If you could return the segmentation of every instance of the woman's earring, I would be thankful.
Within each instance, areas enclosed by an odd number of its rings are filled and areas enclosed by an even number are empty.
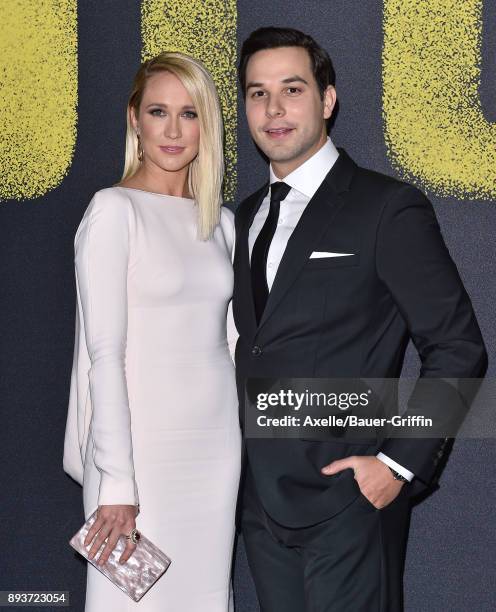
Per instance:
[[[137,141],[138,139],[137,148],[137,155],[139,162],[142,162],[144,157],[144,152],[142,147],[139,133],[137,133]]]

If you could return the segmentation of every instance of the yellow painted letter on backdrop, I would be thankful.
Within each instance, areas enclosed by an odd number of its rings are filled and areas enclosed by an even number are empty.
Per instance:
[[[2,179],[0,183],[0,199],[29,199],[43,196],[50,190],[58,186],[68,170],[73,156],[76,136],[77,74],[77,0],[8,0],[0,3],[0,21],[2,29],[0,45],[0,172]]]
[[[438,195],[480,199],[496,199],[496,124],[488,122],[484,116],[479,97],[482,29],[482,0],[384,0],[383,94],[383,105],[385,136],[388,151],[394,165],[406,178],[416,180]]]

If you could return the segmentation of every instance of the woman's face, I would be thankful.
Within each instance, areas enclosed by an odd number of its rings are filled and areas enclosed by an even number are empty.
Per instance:
[[[180,171],[189,165],[192,160],[197,156],[199,148],[200,132],[199,120],[190,96],[178,77],[169,72],[160,72],[149,78],[146,84],[137,119],[132,108],[131,117],[133,127],[139,133],[144,154],[143,163],[155,165],[168,172]]]

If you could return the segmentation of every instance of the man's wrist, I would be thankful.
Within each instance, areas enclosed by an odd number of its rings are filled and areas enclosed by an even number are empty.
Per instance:
[[[410,482],[407,478],[402,475],[389,466],[388,467],[392,474],[394,479],[399,481],[402,482],[406,483]]]
[[[414,478],[414,474],[409,470],[395,461],[390,457],[379,451],[376,456],[377,458],[395,471],[407,479],[407,481],[410,481]]]

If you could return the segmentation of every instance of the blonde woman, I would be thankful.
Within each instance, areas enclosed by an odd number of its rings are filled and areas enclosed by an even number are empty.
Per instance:
[[[223,171],[222,121],[218,97],[211,77],[200,62],[182,53],[165,52],[143,64],[136,75],[128,106],[125,170],[120,183],[95,193],[75,235],[75,258],[78,302],[74,359],[64,453],[64,470],[82,485],[86,519],[98,507],[98,517],[86,540],[88,550],[104,564],[119,537],[137,528],[173,559],[168,571],[137,604],[88,563],[86,612],[139,610],[153,612],[225,612],[232,609],[230,573],[233,546],[235,505],[240,471],[240,437],[234,369],[226,334],[226,318],[233,288],[232,255],[234,232],[232,212],[220,206]],[[130,539],[121,561],[126,562],[136,547]]]

